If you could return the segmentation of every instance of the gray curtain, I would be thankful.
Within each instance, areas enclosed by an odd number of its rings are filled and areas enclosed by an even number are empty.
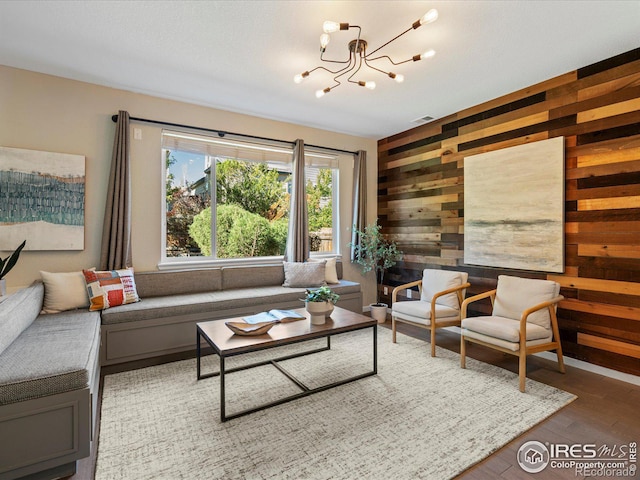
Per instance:
[[[307,260],[309,256],[310,246],[308,228],[308,215],[305,185],[305,171],[304,144],[303,140],[298,139],[295,143],[293,156],[292,187],[290,199],[289,225],[284,260],[290,262],[303,262]]]
[[[130,121],[128,112],[119,110],[114,141],[103,229],[100,268],[104,270],[120,269],[132,266],[131,241],[131,187],[129,149],[130,149],[129,132]]]
[[[355,262],[355,256],[356,246],[360,246],[360,238],[355,230],[364,231],[366,224],[366,195],[367,191],[366,178],[366,151],[360,150],[354,156],[354,161],[353,204],[351,247],[350,254],[350,260]]]

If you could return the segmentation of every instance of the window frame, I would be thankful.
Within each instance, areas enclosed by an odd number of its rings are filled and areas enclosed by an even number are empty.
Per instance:
[[[240,265],[268,265],[283,261],[284,255],[253,257],[219,258],[212,256],[172,257],[167,255],[167,214],[166,201],[167,187],[166,183],[167,169],[165,152],[172,149],[166,147],[164,143],[165,132],[202,137],[213,137],[212,135],[200,132],[186,131],[172,128],[161,130],[161,153],[160,157],[162,166],[161,205],[161,258],[158,266],[159,270],[180,269],[193,269]],[[326,159],[333,158],[333,161],[324,166],[312,165],[318,168],[332,169],[332,252],[310,252],[310,257],[316,258],[331,257],[341,258],[340,189],[340,159],[343,155],[329,148],[325,149],[315,147],[311,148],[305,147],[305,168],[311,163],[309,159],[318,156]],[[211,247],[212,254],[216,254],[216,209],[212,207],[217,204],[215,181],[215,157],[205,152],[200,155],[212,157],[211,168],[212,168],[211,209],[212,216]],[[230,141],[237,143],[256,144],[255,140],[250,142],[241,138],[231,138]],[[293,144],[286,144],[290,150],[293,157]],[[269,143],[265,141],[265,147],[269,149]],[[216,155],[221,158],[226,155]],[[178,148],[173,150],[184,151]],[[283,148],[281,142],[279,148]]]

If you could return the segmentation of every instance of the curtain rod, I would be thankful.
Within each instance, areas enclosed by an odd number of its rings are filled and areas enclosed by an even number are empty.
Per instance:
[[[130,121],[142,122],[164,126],[190,129],[203,131],[211,133],[215,133],[222,137],[228,134],[230,135],[258,140],[282,142],[283,143],[294,145],[295,142],[245,134],[242,134],[218,130],[167,122],[134,117],[130,117]],[[304,145],[308,147],[315,148],[341,153],[356,155],[357,152],[350,151],[329,147],[307,144]],[[116,114],[111,117],[113,122],[116,123],[118,119],[118,114]]]

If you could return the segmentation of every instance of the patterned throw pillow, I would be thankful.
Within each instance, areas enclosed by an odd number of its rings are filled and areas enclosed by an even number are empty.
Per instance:
[[[120,305],[138,302],[139,298],[136,289],[134,278],[133,270],[129,268],[120,270],[106,271],[83,270],[83,272],[90,301],[90,306],[90,311],[101,310]]]

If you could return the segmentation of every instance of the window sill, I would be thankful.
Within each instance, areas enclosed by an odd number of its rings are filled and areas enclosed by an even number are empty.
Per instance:
[[[159,270],[192,270],[212,268],[217,268],[229,266],[252,266],[267,265],[282,264],[284,256],[274,256],[272,257],[260,257],[248,258],[226,259],[215,259],[203,257],[188,257],[184,258],[178,257],[170,258],[166,258],[157,265]],[[341,261],[341,255],[333,253],[312,254],[312,258],[329,258],[336,257],[338,261]]]

